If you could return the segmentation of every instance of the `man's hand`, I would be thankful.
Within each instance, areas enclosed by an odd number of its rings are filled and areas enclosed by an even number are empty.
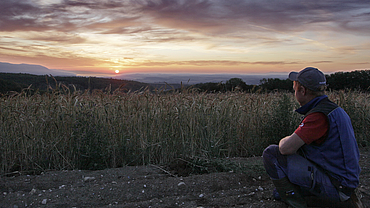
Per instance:
[[[284,138],[280,140],[279,145],[279,150],[281,154],[286,155],[295,154],[299,148],[305,144],[303,140],[295,133],[293,133],[293,134]]]

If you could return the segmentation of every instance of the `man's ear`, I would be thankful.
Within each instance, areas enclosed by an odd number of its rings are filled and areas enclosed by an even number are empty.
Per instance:
[[[307,91],[307,90],[304,86],[300,85],[299,87],[299,91],[304,95],[306,95]]]

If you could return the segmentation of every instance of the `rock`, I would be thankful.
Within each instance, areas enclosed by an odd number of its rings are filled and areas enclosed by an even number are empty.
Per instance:
[[[47,199],[43,199],[41,203],[41,204],[46,205],[47,203]]]
[[[31,195],[35,194],[36,193],[36,189],[34,188],[28,193]]]
[[[246,194],[249,196],[255,195],[255,192],[250,192],[252,193]]]
[[[181,183],[178,183],[178,187],[183,187],[187,185],[183,182],[179,182]]]
[[[83,178],[84,182],[89,182],[95,180],[95,177],[85,177]]]

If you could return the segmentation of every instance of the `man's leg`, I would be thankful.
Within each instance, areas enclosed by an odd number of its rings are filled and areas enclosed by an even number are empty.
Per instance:
[[[289,205],[293,207],[307,207],[305,200],[302,195],[300,187],[290,182],[283,168],[280,168],[280,166],[287,167],[287,158],[282,156],[280,153],[277,145],[272,145],[265,149],[263,155],[263,159],[265,168],[268,174],[272,180],[281,199]]]
[[[313,195],[320,198],[330,199],[332,201],[339,201],[339,196],[338,192],[332,184],[328,176],[309,161],[301,156],[296,154],[290,155],[283,155],[281,154],[277,145],[271,145],[266,148],[263,154],[263,158],[264,164],[266,171],[273,181],[276,180],[280,180],[286,177],[293,184],[299,186],[304,195]],[[278,189],[279,194],[282,195],[282,192],[281,194]]]

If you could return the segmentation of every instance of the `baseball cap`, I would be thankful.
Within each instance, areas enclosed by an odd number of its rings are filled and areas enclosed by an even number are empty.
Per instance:
[[[325,76],[321,71],[316,68],[312,67],[307,67],[305,68],[299,72],[291,72],[289,75],[289,79],[293,81],[297,81],[299,82],[304,86],[313,91],[323,91],[327,85],[326,84],[326,80]]]

